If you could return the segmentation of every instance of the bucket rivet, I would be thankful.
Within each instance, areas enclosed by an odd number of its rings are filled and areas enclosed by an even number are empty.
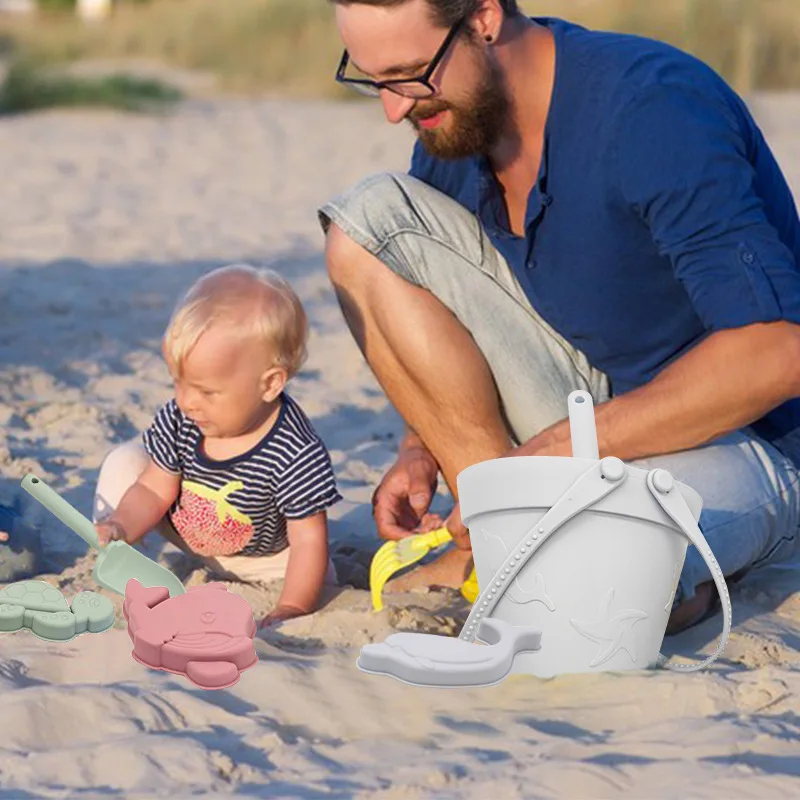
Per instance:
[[[541,526],[538,530],[538,531],[540,534],[544,533],[544,528],[542,527]]]
[[[529,540],[525,542],[527,547],[531,547],[532,546],[532,542],[533,541]]]
[[[523,553],[523,555],[526,551],[526,546],[525,548],[524,546],[520,548],[520,553]]]
[[[660,493],[665,494],[669,493],[674,486],[674,481],[672,475],[665,470],[657,470],[653,477],[653,483],[655,487]]]
[[[601,471],[603,476],[608,480],[615,482],[621,480],[625,473],[625,465],[621,460],[615,457],[607,457],[601,461]]]

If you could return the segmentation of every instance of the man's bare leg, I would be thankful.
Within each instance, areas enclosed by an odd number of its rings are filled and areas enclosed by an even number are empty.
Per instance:
[[[457,497],[457,473],[472,464],[501,456],[512,444],[501,413],[497,391],[487,363],[468,331],[438,298],[403,279],[343,233],[335,224],[331,224],[326,241],[326,259],[328,270],[348,325],[371,369],[397,411],[415,431],[436,460],[453,497]],[[416,585],[460,585],[471,570],[471,553],[454,549],[436,561],[394,581],[389,589],[404,590]]]

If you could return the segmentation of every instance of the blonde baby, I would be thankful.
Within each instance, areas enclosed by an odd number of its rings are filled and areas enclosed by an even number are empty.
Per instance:
[[[308,330],[307,318],[300,301],[287,282],[271,270],[258,270],[245,264],[218,268],[200,278],[176,307],[163,338],[162,351],[174,385],[174,397],[159,409],[150,427],[138,438],[113,450],[102,464],[95,497],[95,523],[102,542],[120,538],[132,544],[154,529],[186,551],[201,556],[214,574],[247,582],[265,582],[282,577],[284,586],[277,604],[262,625],[310,613],[317,607],[323,584],[336,582],[328,550],[327,510],[340,499],[328,451],[307,417],[285,388],[305,361]]]

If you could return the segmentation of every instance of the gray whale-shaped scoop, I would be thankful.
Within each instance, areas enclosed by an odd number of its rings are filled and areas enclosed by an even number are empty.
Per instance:
[[[539,650],[541,646],[541,632],[532,628],[512,626],[499,619],[485,618],[480,624],[476,638],[484,645],[467,642],[461,639],[430,634],[404,633],[391,634],[384,642],[362,646],[357,663],[358,668],[365,673],[388,675],[408,684],[425,687],[464,688],[495,685],[505,679],[511,671],[515,656],[519,653]]]

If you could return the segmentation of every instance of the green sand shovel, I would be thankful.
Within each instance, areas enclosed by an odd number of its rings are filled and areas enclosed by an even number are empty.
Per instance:
[[[104,588],[124,596],[128,579],[135,578],[146,588],[159,587],[167,588],[171,596],[185,593],[185,587],[173,573],[124,542],[116,540],[101,548],[94,524],[43,482],[39,477],[29,474],[23,478],[21,485],[26,491],[99,553],[93,573],[94,580]]]

